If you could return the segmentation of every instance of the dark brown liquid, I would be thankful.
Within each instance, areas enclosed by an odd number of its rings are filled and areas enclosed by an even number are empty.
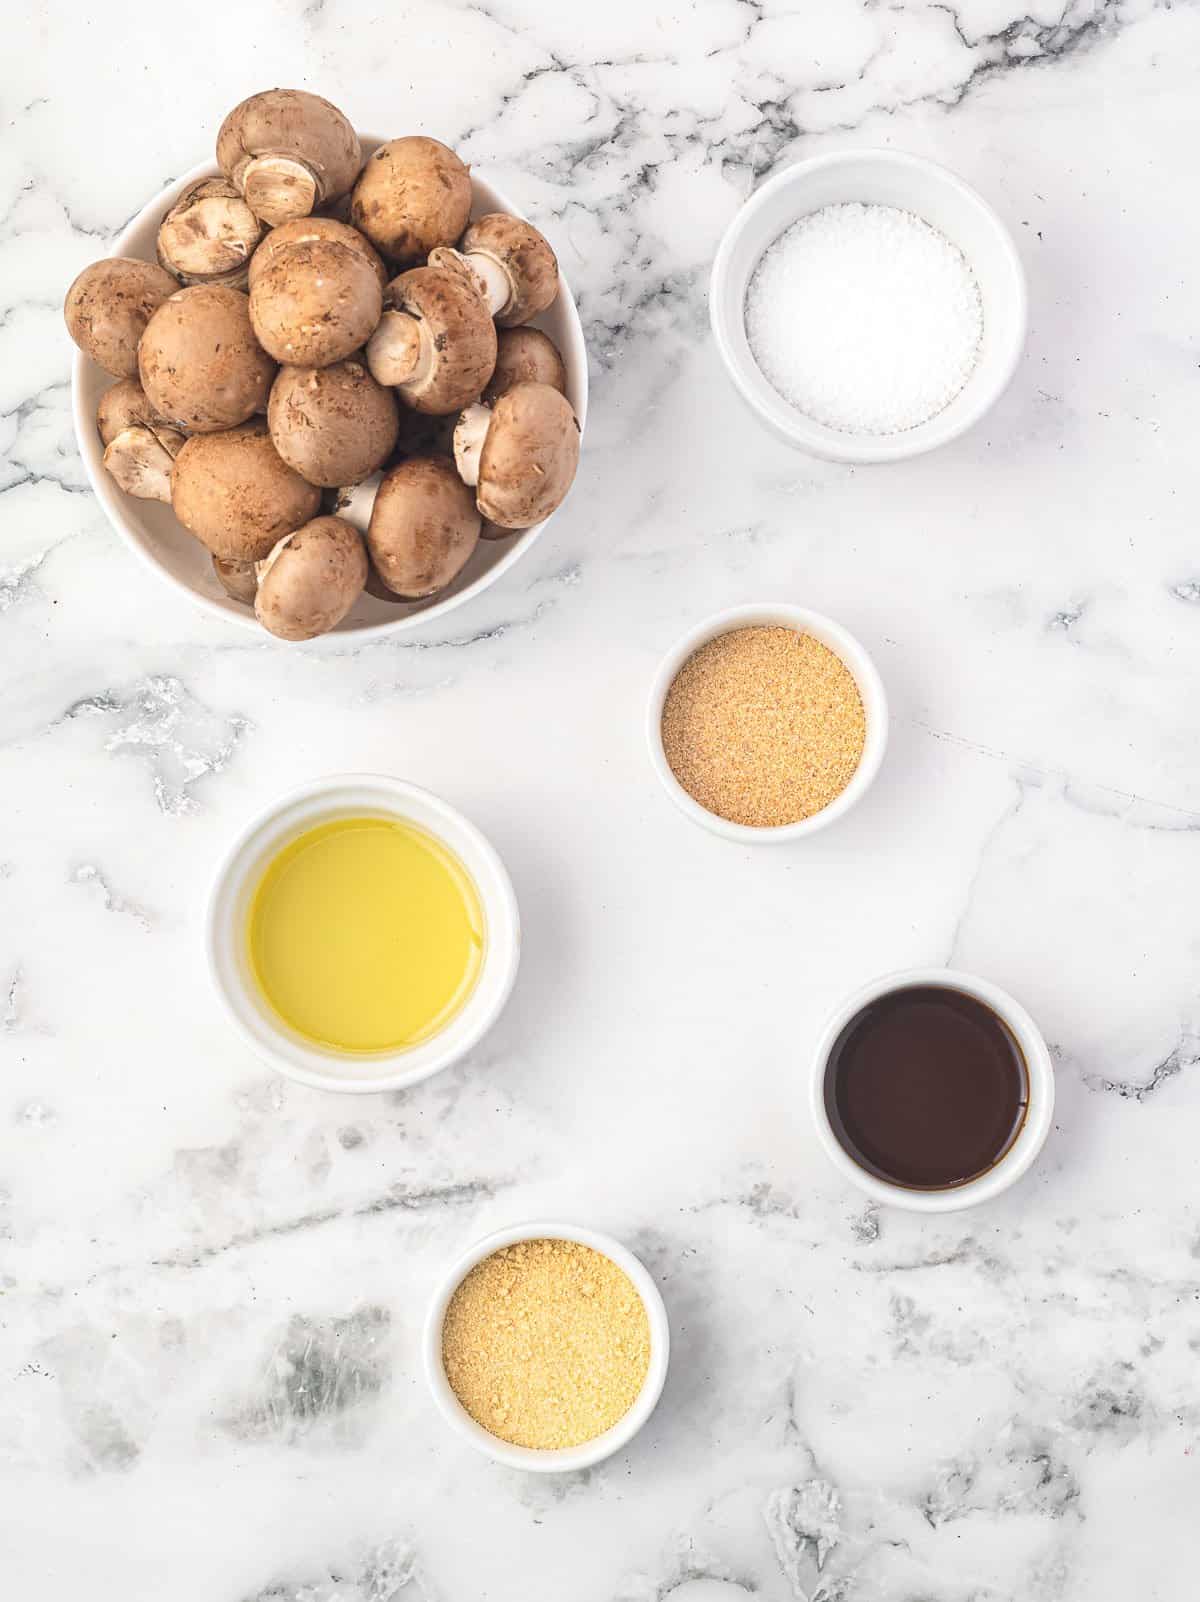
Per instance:
[[[1006,1024],[984,1003],[961,992],[935,985],[896,990],[869,1003],[847,1023],[831,1049],[825,1077],[825,1106],[835,1134],[850,1156],[872,1175],[911,1189],[942,1189],[965,1183],[990,1169],[1011,1146],[1023,1122],[1028,1098],[1028,1074],[1022,1053]]]

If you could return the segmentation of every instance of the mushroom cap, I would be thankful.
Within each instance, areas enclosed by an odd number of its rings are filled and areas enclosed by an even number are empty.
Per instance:
[[[383,260],[364,235],[347,223],[329,217],[311,216],[291,220],[269,230],[250,261],[248,283],[252,290],[258,276],[282,249],[290,245],[325,240],[340,244],[362,255],[370,264],[378,279],[381,289],[386,285],[389,274]]]
[[[447,459],[435,457],[411,457],[386,473],[377,491],[367,533],[367,543],[373,564],[381,579],[399,598],[418,599],[436,594],[458,575],[476,547],[481,521],[470,492]]]
[[[330,630],[347,614],[362,591],[368,574],[367,556],[360,534],[349,524],[335,516],[319,516],[280,540],[260,568],[255,603],[256,616],[269,632],[287,641],[309,640]]]
[[[386,289],[387,306],[409,314],[417,321],[420,343],[417,366],[410,378],[395,386],[408,406],[429,415],[447,415],[462,409],[478,398],[492,374],[497,356],[497,338],[494,324],[482,300],[461,274],[434,267],[416,267],[392,280]]]
[[[132,377],[121,380],[104,391],[98,404],[96,422],[101,441],[106,446],[125,428],[139,426],[154,429],[164,429],[170,427],[150,403],[137,379]]]
[[[190,186],[165,215],[157,233],[156,251],[160,264],[186,284],[223,282],[241,288],[247,281],[248,264],[266,229],[228,178],[208,178]]]
[[[459,251],[468,256],[476,255],[488,257],[501,269],[508,283],[510,300],[494,314],[501,327],[518,327],[550,305],[558,293],[558,267],[554,251],[541,233],[522,219],[503,213],[490,213],[477,219],[468,226],[459,244]]]
[[[68,333],[81,350],[101,368],[118,378],[134,376],[138,370],[138,344],[154,312],[179,288],[178,282],[161,266],[132,258],[112,257],[90,264],[76,277],[65,296],[64,313]]]
[[[176,516],[214,555],[237,562],[262,560],[278,540],[317,515],[321,492],[294,472],[277,454],[264,421],[257,420],[219,434],[200,434],[188,439],[176,460],[172,477],[172,505]]]
[[[250,320],[259,342],[277,361],[302,366],[325,366],[349,356],[363,346],[378,323],[382,309],[382,292],[371,263],[358,251],[329,239],[321,239],[289,245],[278,251],[256,277],[249,299]]]
[[[258,582],[255,562],[235,562],[215,555],[211,558],[214,572],[224,591],[233,599],[247,605],[254,605]]]
[[[423,136],[410,136],[389,141],[379,147],[367,161],[353,190],[351,220],[387,258],[402,266],[416,265],[436,247],[452,244],[466,227],[473,193],[468,169],[455,153],[439,141]]]
[[[563,500],[573,481],[579,458],[579,427],[569,403],[556,389],[541,383],[520,383],[501,396],[495,404],[480,455],[476,493],[477,506],[483,517],[505,529],[527,528],[549,516]]]
[[[244,193],[253,210],[268,223],[281,223],[337,199],[351,189],[362,165],[363,155],[358,135],[345,115],[329,101],[308,92],[275,88],[256,94],[241,102],[224,118],[216,142],[217,161],[225,174]],[[290,177],[264,168],[262,184],[256,181],[255,162],[269,162],[273,158],[292,166]]]
[[[246,293],[229,286],[210,284],[179,289],[152,315],[140,342],[138,363],[142,386],[150,403],[169,423],[197,433],[215,432],[232,428],[264,409],[276,366],[254,338]]]
[[[560,353],[548,336],[539,329],[519,327],[501,330],[499,334],[496,365],[491,379],[483,393],[483,403],[491,405],[504,393],[519,383],[531,382],[547,384],[564,395],[566,390],[566,369]]]
[[[267,416],[272,439],[282,459],[312,484],[335,489],[357,483],[381,466],[395,447],[399,427],[398,408],[392,392],[375,382],[361,361],[352,359],[322,367],[283,366],[271,390]]]

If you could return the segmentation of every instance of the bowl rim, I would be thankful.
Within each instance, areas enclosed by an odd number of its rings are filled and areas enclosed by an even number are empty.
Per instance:
[[[670,1362],[670,1325],[661,1290],[641,1260],[617,1238],[596,1229],[557,1219],[535,1219],[490,1232],[464,1251],[443,1275],[429,1303],[422,1334],[422,1356],[428,1388],[439,1413],[459,1436],[499,1464],[536,1473],[570,1472],[593,1466],[625,1447],[647,1422],[660,1399]],[[527,1448],[500,1440],[471,1418],[457,1398],[445,1374],[441,1353],[442,1329],[447,1308],[458,1285],[473,1267],[505,1246],[542,1238],[576,1241],[610,1258],[630,1278],[646,1309],[650,1332],[650,1361],[641,1390],[629,1410],[604,1433],[575,1447],[555,1449]]]
[[[1053,1061],[1044,1037],[1029,1012],[1011,994],[986,978],[949,967],[926,966],[896,971],[871,979],[846,997],[829,1017],[820,1034],[811,1059],[809,1087],[810,1110],[819,1142],[835,1168],[874,1201],[916,1213],[941,1214],[964,1210],[994,1199],[1017,1183],[1035,1163],[1052,1128],[1055,1096]],[[825,1105],[824,1090],[829,1053],[842,1030],[862,1008],[878,997],[915,986],[929,986],[957,990],[983,1002],[1006,1023],[1018,1041],[1028,1069],[1029,1099],[1025,1117],[1013,1146],[987,1171],[965,1184],[945,1189],[923,1191],[888,1182],[862,1169],[844,1148],[832,1128]]]
[[[839,622],[814,610],[789,603],[764,601],[741,604],[716,613],[689,628],[664,654],[654,675],[646,704],[645,733],[651,764],[668,795],[687,818],[724,838],[745,845],[783,844],[807,837],[837,821],[862,799],[877,778],[888,744],[889,716],[887,694],[874,660],[859,640]],[[661,734],[662,712],[669,689],[680,669],[694,652],[717,636],[745,627],[781,625],[802,633],[809,633],[836,653],[857,683],[864,707],[866,729],[863,753],[850,782],[825,808],[794,823],[772,826],[745,825],[720,817],[697,802],[677,780],[667,760]]]
[[[102,467],[94,417],[84,408],[83,393],[85,374],[96,365],[74,345],[71,370],[71,408],[76,443],[88,481],[108,520],[124,544],[147,569],[206,614],[255,633],[266,643],[275,638],[259,624],[252,609],[229,605],[197,589],[169,570],[125,522],[123,493]],[[337,628],[316,638],[320,641],[362,642],[386,638],[444,616],[478,595],[510,569],[529,550],[561,507],[549,517],[516,534],[510,545],[487,570],[458,591],[414,612],[376,622]],[[195,182],[222,174],[215,161],[209,160],[195,166],[153,195],[126,223],[102,259],[135,254],[130,242],[152,219],[159,217]],[[562,353],[569,375],[577,382],[580,403],[576,410],[581,446],[586,427],[589,394],[587,348],[578,306],[559,260],[559,292],[571,337]],[[490,205],[522,220],[528,220],[503,191],[472,167],[473,198],[481,185],[491,195]],[[360,131],[360,139],[367,154],[386,141]],[[293,648],[311,646],[314,641],[280,642]]]
[[[350,1094],[371,1094],[410,1088],[458,1061],[471,1051],[499,1019],[515,986],[521,951],[520,914],[515,892],[501,857],[489,840],[463,813],[432,791],[386,774],[346,773],[321,777],[291,789],[254,813],[223,850],[213,875],[203,925],[204,952],[211,983],[227,1019],[255,1056],[286,1077],[312,1088]],[[488,926],[484,961],[471,995],[442,1031],[414,1047],[394,1053],[365,1054],[362,1060],[380,1071],[364,1079],[344,1078],[322,1064],[338,1056],[309,1046],[274,1024],[267,1010],[255,1011],[255,1027],[246,1015],[252,1010],[230,977],[235,933],[232,924],[238,900],[262,863],[253,853],[254,844],[291,813],[295,832],[301,832],[343,796],[349,808],[363,806],[366,791],[378,796],[380,808],[433,834],[463,863],[476,887]],[[430,816],[451,826],[452,839],[428,821]],[[466,1017],[470,1024],[451,1036],[452,1029]],[[274,851],[283,840],[269,843]]]
[[[1013,235],[994,207],[971,185],[950,168],[920,155],[879,147],[865,147],[829,152],[799,160],[769,178],[738,209],[723,233],[711,269],[709,302],[710,324],[724,368],[741,397],[758,418],[789,443],[819,458],[855,465],[871,465],[913,459],[954,440],[978,423],[1007,390],[1024,351],[1028,328],[1028,283]],[[988,384],[980,387],[959,406],[966,389],[940,413],[915,428],[892,435],[855,435],[824,427],[789,404],[761,374],[761,389],[750,379],[733,352],[731,330],[744,318],[741,305],[733,306],[730,277],[733,254],[748,224],[782,192],[803,186],[816,172],[871,163],[915,173],[952,191],[965,206],[974,210],[991,230],[1007,269],[1012,320],[1010,337]]]

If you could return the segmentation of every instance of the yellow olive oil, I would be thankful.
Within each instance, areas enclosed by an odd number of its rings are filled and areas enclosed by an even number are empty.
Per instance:
[[[382,816],[349,816],[319,824],[290,841],[268,864],[252,898],[247,931],[250,963],[258,985],[275,1012],[296,1032],[323,1046],[347,1053],[391,1052],[418,1045],[442,1029],[463,1006],[477,982],[484,951],[484,920],[478,892],[465,868],[444,844],[413,824]]]

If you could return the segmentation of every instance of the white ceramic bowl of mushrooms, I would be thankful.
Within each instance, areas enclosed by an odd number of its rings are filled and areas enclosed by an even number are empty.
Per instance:
[[[526,551],[564,498],[574,476],[587,405],[586,351],[578,312],[551,247],[506,198],[437,141],[415,135],[386,141],[361,134],[327,101],[300,91],[270,90],[241,102],[221,125],[215,164],[196,167],[149,202],[115,242],[111,255],[84,270],[69,289],[64,312],[78,349],[73,368],[74,421],[88,477],[110,520],[137,556],[208,612],[292,641],[335,631],[361,638],[389,634],[447,612],[486,588]]]

